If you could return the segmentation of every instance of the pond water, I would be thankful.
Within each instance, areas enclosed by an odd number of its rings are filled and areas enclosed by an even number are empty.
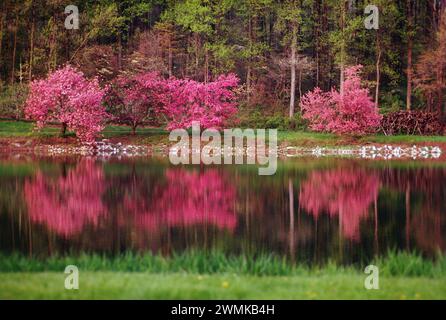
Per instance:
[[[127,251],[142,252],[150,251],[165,254],[192,249],[208,250],[216,249],[233,254],[273,253],[286,256],[294,261],[320,263],[329,260],[345,263],[366,261],[391,249],[417,251],[428,257],[446,251],[446,163],[441,161],[386,161],[326,158],[299,158],[279,162],[275,176],[258,176],[256,166],[171,166],[166,159],[154,158],[104,161],[86,157],[52,159],[30,157],[13,159],[0,161],[0,250],[4,255],[16,252],[41,256],[60,254],[93,253],[119,254]]]

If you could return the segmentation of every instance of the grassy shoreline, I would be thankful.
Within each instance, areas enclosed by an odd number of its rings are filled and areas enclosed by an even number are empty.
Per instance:
[[[6,255],[0,255],[0,273],[15,272],[58,272],[64,269],[66,265],[76,265],[80,269],[93,272],[102,271],[124,272],[167,273],[211,274],[229,273],[242,275],[265,276],[310,276],[324,274],[362,274],[366,265],[371,264],[378,266],[382,275],[391,276],[416,277],[446,277],[446,257],[441,255],[434,260],[426,259],[416,253],[396,252],[391,251],[385,256],[376,258],[364,265],[354,265],[346,266],[330,261],[323,265],[317,266],[300,263],[292,263],[285,258],[269,254],[262,254],[254,256],[228,255],[218,251],[203,252],[199,251],[188,251],[183,253],[175,254],[168,257],[149,253],[141,254],[127,253],[112,257],[102,255],[88,254],[61,256],[54,256],[45,258],[29,257],[20,254]]]
[[[433,262],[413,253],[399,253],[391,252],[385,257],[376,259],[372,263],[379,267],[379,290],[367,290],[363,285],[368,274],[363,273],[363,266],[342,266],[332,263],[317,267],[311,267],[301,264],[293,264],[283,259],[270,255],[261,255],[255,257],[229,256],[219,252],[188,252],[169,257],[147,254],[143,255],[127,254],[114,257],[91,255],[56,257],[41,259],[17,255],[0,255],[0,299],[412,299],[446,299],[446,258],[440,256]],[[64,272],[65,266],[73,264],[79,268],[79,290],[65,290],[64,285],[67,276]]]
[[[416,144],[421,145],[446,144],[446,136],[416,136],[398,135],[394,136],[374,135],[361,137],[339,136],[333,134],[309,132],[305,131],[278,131],[278,139],[280,144],[288,145],[309,147],[314,146],[349,146],[367,144],[387,144],[410,145]],[[60,127],[54,125],[45,127],[40,131],[33,130],[33,122],[0,120],[0,144],[7,145],[9,143],[28,141],[33,145],[46,144],[78,144],[73,134],[69,134],[67,138],[59,138]],[[108,125],[102,133],[103,138],[109,139],[114,142],[118,142],[141,145],[151,145],[170,144],[167,131],[161,128],[150,128],[142,127],[137,129],[137,134],[133,136],[129,127],[116,125]]]

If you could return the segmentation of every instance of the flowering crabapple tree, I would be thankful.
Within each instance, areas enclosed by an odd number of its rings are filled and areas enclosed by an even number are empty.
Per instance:
[[[100,88],[97,79],[87,80],[81,72],[69,65],[68,65],[52,73],[45,79],[33,81],[30,85],[30,92],[26,102],[25,113],[27,118],[35,120],[38,128],[42,128],[48,122],[60,122],[62,127],[61,134],[65,135],[67,129],[75,132],[78,138],[83,142],[92,142],[100,131],[104,128],[103,124],[107,116],[105,109],[102,104],[102,100],[106,90]]]
[[[132,134],[136,134],[136,128],[146,122],[152,122],[157,119],[159,115],[163,112],[163,106],[162,102],[165,95],[166,80],[162,79],[157,72],[148,72],[130,76],[120,76],[112,86],[106,97],[106,103],[110,111],[114,116],[114,120],[120,123],[129,125],[132,129]]]
[[[345,71],[345,80],[343,86],[343,91],[339,92],[334,89],[329,92],[322,92],[320,88],[316,88],[302,97],[300,105],[303,113],[303,118],[309,121],[311,130],[322,132],[328,132],[340,134],[362,135],[375,132],[380,125],[381,117],[378,110],[369,94],[369,89],[361,87],[361,80],[359,73],[362,67],[361,65],[349,67]]]
[[[236,95],[235,90],[238,86],[239,80],[233,73],[228,75],[220,75],[214,82],[203,83],[191,80],[181,80],[172,78],[166,81],[166,89],[168,94],[164,98],[163,102],[164,106],[164,110],[169,120],[167,128],[170,130],[180,128],[187,128],[191,127],[193,121],[199,122],[201,127],[220,129],[224,127],[229,119],[234,116],[237,111],[236,104]]]

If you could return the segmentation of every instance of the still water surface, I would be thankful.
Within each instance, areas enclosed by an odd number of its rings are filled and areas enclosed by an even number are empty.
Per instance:
[[[250,166],[207,166],[173,167],[164,159],[114,160],[102,161],[89,158],[39,159],[39,158],[0,161],[0,251],[5,254],[17,252],[42,256],[70,253],[92,252],[112,255],[128,251],[141,252],[150,251],[165,254],[192,249],[208,250],[216,249],[235,254],[275,253],[305,263],[322,263],[329,260],[345,263],[364,262],[391,249],[417,251],[428,257],[446,251],[446,163],[435,161],[372,161],[349,159],[296,159],[280,162],[277,173],[270,177],[257,175],[257,168]]]

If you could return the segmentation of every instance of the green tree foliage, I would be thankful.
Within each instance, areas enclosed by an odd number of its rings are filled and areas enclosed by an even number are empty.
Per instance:
[[[88,0],[77,3],[80,15],[80,27],[77,31],[64,29],[65,7],[73,3],[69,0],[3,0],[0,4],[0,87],[25,84],[31,80],[42,78],[52,71],[69,62],[76,65],[88,76],[99,76],[103,82],[110,81],[122,74],[131,74],[138,71],[157,71],[164,75],[210,82],[220,74],[235,72],[241,80],[245,105],[266,115],[279,114],[293,117],[302,95],[316,87],[326,90],[335,87],[342,89],[344,68],[359,63],[363,65],[365,79],[373,93],[375,104],[383,110],[394,110],[398,108],[422,108],[430,103],[426,95],[417,95],[416,70],[421,58],[424,65],[435,62],[425,61],[433,55],[422,54],[431,48],[437,48],[437,35],[441,26],[440,17],[445,8],[444,1],[427,0],[422,3],[411,0],[400,1],[388,0],[361,1],[339,0]],[[364,26],[364,8],[371,3],[379,8],[379,30],[367,30]]]

